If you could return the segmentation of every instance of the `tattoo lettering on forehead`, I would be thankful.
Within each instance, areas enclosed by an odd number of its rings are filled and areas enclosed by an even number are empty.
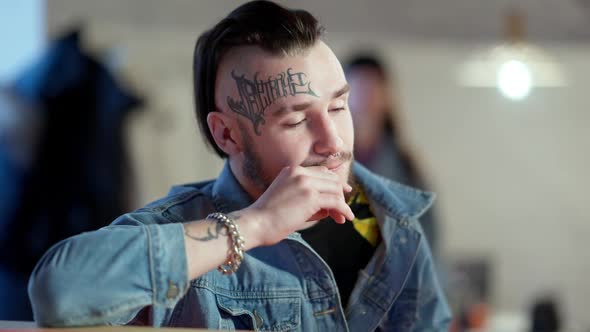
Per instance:
[[[280,98],[302,94],[310,95],[316,97],[320,97],[311,89],[311,82],[306,81],[307,75],[303,72],[293,72],[291,67],[286,70],[273,77],[269,76],[265,79],[260,79],[257,72],[251,80],[242,75],[236,75],[232,69],[231,76],[235,80],[240,99],[235,100],[228,96],[227,103],[231,110],[245,117],[251,121],[256,134],[260,136],[260,131],[259,126],[265,123],[264,116],[265,110],[275,101]]]

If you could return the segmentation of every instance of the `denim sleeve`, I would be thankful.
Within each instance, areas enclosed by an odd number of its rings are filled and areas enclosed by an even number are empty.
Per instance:
[[[189,284],[185,251],[183,225],[179,223],[170,223],[160,214],[148,211],[144,211],[123,215],[112,224],[96,231],[83,233],[60,242],[52,247],[37,264],[29,280],[29,294],[36,322],[41,326],[75,326],[117,324],[127,324],[144,308],[149,309],[149,322],[144,322],[154,326],[160,326],[166,323],[174,306],[187,290]]]
[[[424,236],[423,236],[416,259],[416,262],[412,272],[411,280],[419,285],[415,288],[419,290],[417,294],[417,319],[416,323],[413,327],[412,331],[448,331],[452,315],[446,297],[441,287],[437,276],[437,272],[428,242]]]

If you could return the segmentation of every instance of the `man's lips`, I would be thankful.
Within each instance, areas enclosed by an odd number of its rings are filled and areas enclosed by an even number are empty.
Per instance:
[[[352,153],[347,153],[341,152],[321,161],[317,162],[305,162],[301,165],[305,167],[316,166],[323,166],[327,168],[331,171],[335,171],[341,168],[342,165],[347,163],[351,161],[352,157]]]
[[[345,162],[343,161],[336,161],[338,162],[329,163],[325,165],[330,171],[335,171],[339,169]]]

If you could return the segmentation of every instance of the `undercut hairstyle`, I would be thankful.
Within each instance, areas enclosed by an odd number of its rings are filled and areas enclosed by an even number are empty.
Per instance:
[[[193,72],[195,107],[198,124],[202,134],[212,149],[223,159],[228,155],[217,146],[207,124],[207,117],[210,112],[218,110],[215,104],[215,87],[217,70],[224,54],[234,47],[243,46],[257,46],[271,54],[282,55],[294,55],[312,47],[323,35],[323,28],[315,17],[306,11],[289,9],[269,1],[252,1],[237,8],[213,27],[205,32],[198,38],[195,48],[193,60]]]

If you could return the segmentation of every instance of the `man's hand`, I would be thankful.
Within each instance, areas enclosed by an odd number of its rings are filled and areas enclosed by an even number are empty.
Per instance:
[[[305,167],[295,166],[297,167],[286,167],[282,170],[262,196],[251,206],[238,212],[243,218],[246,227],[252,227],[257,235],[255,241],[257,245],[269,245],[279,242],[293,232],[305,228],[308,221],[317,220],[330,216],[338,223],[343,223],[347,220],[354,220],[354,214],[346,203],[344,193],[352,190],[351,186],[341,182],[337,174],[333,173],[323,166]]]
[[[317,220],[330,216],[338,223],[344,223],[346,219],[353,220],[355,216],[345,201],[344,192],[349,192],[353,189],[347,184],[343,184],[337,175],[321,165],[312,167],[287,167],[282,170],[269,187],[250,207],[230,213],[239,226],[240,233],[244,238],[246,251],[255,247],[274,244],[285,238],[293,232],[305,228],[308,221]],[[188,273],[191,280],[211,270],[223,263],[227,257],[227,250],[231,243],[226,235],[226,230],[214,221],[206,219],[185,224],[185,247],[187,258]]]

